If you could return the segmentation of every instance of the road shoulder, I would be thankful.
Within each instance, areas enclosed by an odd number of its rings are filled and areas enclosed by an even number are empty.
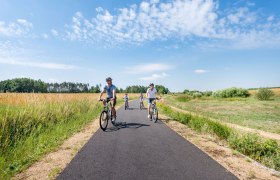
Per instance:
[[[47,154],[40,160],[32,165],[27,169],[15,176],[13,179],[18,180],[33,180],[38,179],[43,180],[48,179],[46,180],[54,179],[62,172],[76,155],[95,133],[99,128],[99,118],[97,118],[83,128],[80,132],[76,133],[69,138],[59,147],[58,147],[56,151],[51,152]],[[115,108],[119,110],[120,105]]]
[[[248,158],[242,155],[226,146],[223,142],[212,136],[204,134],[199,134],[194,131],[186,126],[165,116],[160,116],[160,118],[165,124],[184,138],[192,143],[200,149],[206,153],[212,158],[240,179],[268,179],[275,180],[280,178],[280,173],[267,168]]]

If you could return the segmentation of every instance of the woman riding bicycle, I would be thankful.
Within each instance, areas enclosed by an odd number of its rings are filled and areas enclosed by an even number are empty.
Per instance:
[[[146,96],[148,100],[148,116],[149,120],[151,118],[150,116],[150,112],[151,104],[155,99],[156,101],[156,97],[157,91],[154,87],[154,85],[152,82],[149,86],[148,90],[147,88]]]

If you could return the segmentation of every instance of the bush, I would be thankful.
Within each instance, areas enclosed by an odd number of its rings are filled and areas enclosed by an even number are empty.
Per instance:
[[[220,90],[213,93],[214,98],[215,97],[222,98],[226,98],[241,97],[249,97],[249,95],[250,95],[248,90],[240,88],[230,88],[228,89]]]
[[[238,134],[234,134],[229,138],[228,142],[231,147],[245,155],[246,155],[257,161],[262,163],[276,170],[280,170],[280,148],[276,140],[272,140],[270,139],[263,141],[260,137],[255,134],[250,134],[242,135]]]
[[[213,92],[211,91],[205,91],[203,94],[203,95],[208,97],[211,96],[212,96]]]
[[[175,99],[180,102],[186,102],[190,101],[191,97],[187,95],[178,95],[178,97],[177,95]]]
[[[272,98],[274,96],[274,92],[271,90],[267,88],[260,88],[256,94],[255,95],[256,98],[262,101],[268,100]]]
[[[198,98],[202,97],[203,94],[200,92],[197,92],[193,93],[193,95],[194,98]]]

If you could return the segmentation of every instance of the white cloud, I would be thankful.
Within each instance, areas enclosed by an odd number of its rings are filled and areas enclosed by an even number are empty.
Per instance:
[[[201,69],[197,69],[193,71],[197,74],[204,74],[210,71],[202,69]]]
[[[1,58],[0,56],[0,64],[14,65],[21,66],[34,67],[50,69],[67,70],[76,69],[77,67],[72,65],[62,64],[55,63],[43,62],[34,62],[23,60],[14,59],[3,57]]]
[[[274,16],[270,16],[266,19],[269,21],[273,21],[274,20]]]
[[[51,32],[53,36],[58,36],[60,34],[54,29],[52,29]]]
[[[72,24],[67,26],[68,28],[66,33],[66,37],[71,40],[80,40],[99,41],[115,43],[127,42],[136,43],[158,39],[162,40],[173,36],[177,37],[194,35],[207,36],[213,28],[214,23],[217,16],[215,12],[216,6],[211,0],[192,1],[190,0],[178,0],[167,3],[161,3],[158,1],[153,0],[151,1],[144,1],[138,5],[133,5],[127,8],[122,8],[118,9],[118,13],[114,15],[107,10],[100,8],[96,8],[97,16],[90,20],[87,19],[82,16],[81,12],[77,12],[72,19]]]
[[[143,64],[130,67],[125,67],[125,71],[123,72],[128,73],[135,74],[150,73],[164,71],[169,70],[174,68],[174,66],[169,64],[157,63],[153,63],[151,64]]]
[[[66,25],[66,33],[63,38],[78,41],[85,41],[108,47],[125,43],[136,44],[141,44],[146,42],[158,40],[163,41],[171,39],[177,39],[176,43],[183,42],[192,41],[195,45],[207,47],[214,47],[221,46],[227,48],[247,48],[270,47],[280,46],[280,31],[279,29],[280,23],[277,18],[265,16],[257,10],[251,11],[252,4],[248,4],[243,7],[219,10],[219,1],[211,0],[177,0],[166,2],[161,2],[157,0],[144,1],[137,5],[134,4],[128,7],[124,7],[111,12],[101,7],[96,8],[97,15],[89,19],[85,18],[80,11],[73,16],[71,24]],[[193,42],[194,37],[199,39]]]
[[[163,78],[169,76],[165,73],[160,73],[162,74],[153,74],[150,76],[138,78],[141,80],[146,81],[155,81]]]
[[[33,24],[24,19],[17,19],[17,21],[15,22],[8,22],[0,21],[0,36],[4,36],[17,37],[25,35],[29,33],[33,27]]]
[[[49,36],[47,35],[49,34],[43,33],[42,36],[44,39],[48,39]]]

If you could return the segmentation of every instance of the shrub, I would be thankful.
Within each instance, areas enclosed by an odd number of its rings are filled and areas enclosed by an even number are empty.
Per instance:
[[[274,96],[274,92],[271,90],[267,88],[260,88],[256,94],[255,95],[256,98],[262,101],[268,100],[272,98]]]
[[[191,97],[187,95],[178,95],[176,98],[177,101],[182,102],[186,102],[190,101]]]
[[[194,92],[192,96],[195,98],[199,98],[202,97],[203,94],[200,92],[195,92],[195,94]]]
[[[203,92],[203,95],[208,97],[211,96],[212,96],[213,92],[211,91],[207,91]]]
[[[277,170],[279,170],[280,168],[280,148],[276,140],[272,140],[270,139],[263,141],[260,137],[255,134],[250,134],[242,135],[238,134],[235,134],[231,135],[228,141],[229,145],[234,149],[242,153],[243,154],[248,156],[264,164]]]
[[[222,98],[226,98],[241,97],[249,97],[249,91],[245,89],[239,88],[230,88],[228,89],[220,90],[213,93],[214,98],[215,97]]]

